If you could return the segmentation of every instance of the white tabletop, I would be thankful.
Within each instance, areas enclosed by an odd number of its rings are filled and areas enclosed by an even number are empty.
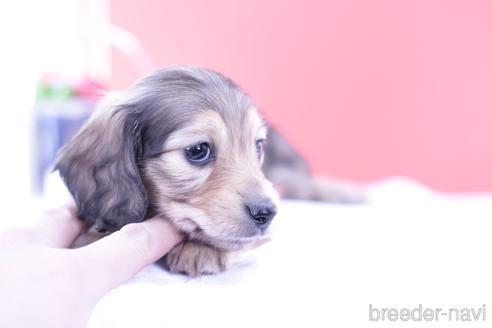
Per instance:
[[[274,237],[270,243],[241,255],[230,270],[220,275],[192,279],[168,273],[156,265],[149,266],[132,280],[109,293],[98,305],[90,323],[90,327],[351,327],[364,327],[374,325],[369,319],[369,307],[378,308],[414,309],[419,307],[440,308],[445,312],[452,308],[478,310],[489,305],[492,319],[492,269],[490,262],[492,215],[492,195],[440,195],[412,181],[404,179],[393,179],[373,186],[369,191],[371,203],[363,206],[338,206],[305,202],[284,201],[274,227]],[[450,321],[441,315],[440,320],[428,322],[379,322],[378,325],[432,327],[463,327],[463,322]],[[478,320],[472,327],[483,327],[488,321]]]

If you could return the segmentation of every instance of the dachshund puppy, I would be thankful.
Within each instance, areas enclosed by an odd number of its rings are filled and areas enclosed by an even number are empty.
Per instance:
[[[106,99],[74,138],[60,151],[55,165],[76,202],[79,217],[101,232],[114,232],[129,223],[142,221],[149,217],[159,215],[171,222],[186,235],[185,240],[177,246],[163,259],[170,272],[178,272],[193,276],[220,272],[226,269],[232,253],[251,245],[265,237],[269,226],[277,211],[277,193],[262,171],[267,135],[267,126],[258,113],[253,102],[233,81],[211,70],[181,66],[159,71],[146,77],[126,91]],[[288,197],[316,199],[319,195],[304,161],[279,135],[273,132],[273,146],[264,171],[284,185]],[[296,182],[289,184],[289,174]],[[308,190],[300,194],[293,189]]]
[[[261,171],[267,128],[249,97],[232,81],[220,74],[209,70],[186,67],[178,67],[155,72],[121,94],[107,99],[80,131],[60,152],[55,165],[76,202],[79,216],[99,231],[116,231],[126,224],[142,221],[151,216],[159,215],[170,221],[188,237],[165,257],[165,263],[172,272],[181,272],[192,276],[223,271],[227,266],[230,252],[239,250],[263,237],[277,212],[277,198],[274,188]]]

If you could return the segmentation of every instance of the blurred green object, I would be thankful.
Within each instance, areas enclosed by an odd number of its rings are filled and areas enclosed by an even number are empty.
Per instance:
[[[43,82],[40,82],[37,87],[36,100],[39,101],[43,101],[55,98],[63,100],[64,99],[68,99],[74,97],[74,91],[70,85],[53,85],[47,84]]]

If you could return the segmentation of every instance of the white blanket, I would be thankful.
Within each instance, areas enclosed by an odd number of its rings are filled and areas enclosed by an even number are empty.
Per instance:
[[[392,179],[369,188],[370,204],[361,206],[339,206],[306,202],[284,201],[274,222],[274,232],[272,241],[255,250],[244,253],[236,259],[232,268],[223,274],[192,279],[168,273],[156,265],[149,266],[129,282],[115,289],[100,301],[90,321],[89,327],[353,327],[381,326],[462,327],[470,325],[442,315],[438,320],[414,322],[395,321],[373,322],[382,308],[410,309],[441,308],[443,313],[451,308],[489,311],[485,320],[471,318],[473,328],[484,326],[492,320],[492,268],[490,264],[492,248],[492,195],[441,195],[407,179]],[[418,321],[418,311],[414,312],[414,321]]]

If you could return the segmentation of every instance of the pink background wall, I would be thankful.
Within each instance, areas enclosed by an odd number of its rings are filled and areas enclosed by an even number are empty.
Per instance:
[[[187,63],[216,69],[232,77],[250,93],[266,116],[279,127],[310,161],[313,168],[317,173],[361,181],[369,181],[391,175],[408,175],[438,189],[447,191],[492,190],[492,1],[419,0],[415,1],[374,0],[287,1],[273,0],[162,1],[156,0],[144,1],[118,0],[111,3],[111,21],[126,28],[140,39],[159,67]],[[138,77],[124,57],[116,51],[113,55],[114,87],[126,87]]]

